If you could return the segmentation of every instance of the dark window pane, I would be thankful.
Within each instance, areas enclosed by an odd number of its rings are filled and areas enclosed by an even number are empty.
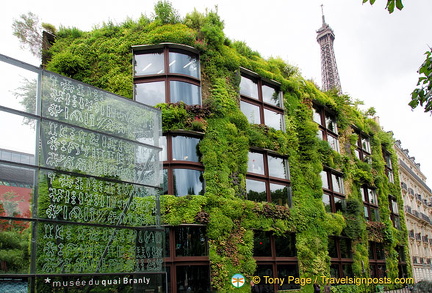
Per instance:
[[[191,105],[201,104],[201,96],[200,87],[194,84],[178,81],[170,81],[170,102],[174,103],[182,101],[186,104]]]
[[[338,211],[345,211],[346,209],[346,203],[345,199],[334,196],[335,208],[336,213]]]
[[[160,103],[165,103],[165,81],[160,81],[158,82],[151,82],[135,84],[135,95],[136,101],[147,105],[154,106]]]
[[[339,257],[337,251],[337,242],[336,238],[332,237],[329,238],[328,250],[329,256],[332,258],[337,258]]]
[[[346,238],[340,238],[339,241],[341,256],[341,258],[352,258],[351,245],[351,240]]]
[[[173,172],[174,191],[174,195],[178,196],[191,195],[201,195],[204,193],[203,184],[202,171],[187,169],[174,169]]]
[[[181,293],[182,292],[190,292],[195,293],[210,292],[210,279],[209,266],[176,266],[177,286],[177,292]]]
[[[197,78],[199,78],[199,63],[197,58],[196,57],[180,53],[173,52],[169,52],[169,69],[170,73],[175,73],[188,75]]]
[[[290,233],[285,236],[275,236],[276,257],[295,257],[297,254],[295,244],[295,235],[294,233]]]
[[[259,112],[259,107],[250,103],[249,103],[242,101],[240,103],[240,107],[241,111],[247,118],[249,123],[254,124],[261,124],[261,120]]]
[[[259,231],[255,231],[254,236],[254,246],[253,255],[256,256],[271,256],[271,252],[270,237],[267,232]]]
[[[352,264],[343,264],[342,267],[344,276],[343,277],[347,276],[350,277],[354,277],[354,274],[352,268]]]
[[[274,276],[273,272],[272,265],[258,265],[254,274],[254,276],[260,276],[262,280],[264,280],[264,276],[274,277],[272,276]],[[264,284],[266,283],[262,281],[254,287],[257,287],[258,292],[264,292],[269,293],[274,291],[273,285],[268,284]]]
[[[248,78],[242,76],[241,78],[240,89],[240,94],[243,95],[253,98],[258,99],[258,88],[257,83]]]
[[[330,267],[330,273],[331,277],[335,278],[339,278],[341,277],[340,274],[339,270],[340,266],[339,264],[332,264]]]
[[[198,144],[200,140],[197,138],[181,136],[173,136],[172,139],[172,144],[173,160],[186,161],[199,162],[198,148]]]
[[[163,54],[161,53],[147,53],[149,54],[145,54],[135,55],[135,75],[139,76],[142,75],[160,74],[164,73],[164,61]]]
[[[177,257],[184,256],[208,256],[207,242],[205,234],[205,227],[175,227],[175,235],[176,255]]]
[[[285,278],[288,276],[292,276],[296,278],[300,277],[299,276],[298,265],[294,264],[290,264],[292,265],[278,265],[277,268],[277,276],[280,278]],[[286,279],[285,280],[284,285],[278,288],[282,290],[299,289],[301,285],[295,284],[292,282],[288,283]]]
[[[266,201],[267,201],[267,197],[266,190],[265,182],[247,179],[246,182],[247,199],[250,200],[259,202]]]

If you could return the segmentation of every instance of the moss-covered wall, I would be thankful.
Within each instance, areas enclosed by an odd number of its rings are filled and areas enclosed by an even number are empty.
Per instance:
[[[368,240],[382,241],[385,245],[388,277],[397,277],[397,245],[407,246],[407,233],[403,218],[401,231],[394,229],[389,219],[388,194],[396,195],[403,216],[396,159],[392,146],[393,138],[357,108],[348,96],[321,92],[313,83],[302,78],[297,69],[278,58],[264,59],[242,42],[233,42],[226,38],[223,31],[223,23],[215,12],[211,11],[204,14],[194,11],[181,22],[153,20],[143,16],[137,21],[129,20],[121,24],[106,23],[90,32],[83,32],[75,28],[60,28],[56,41],[48,53],[51,59],[46,68],[129,98],[133,96],[132,61],[131,46],[167,42],[185,44],[194,47],[200,51],[203,107],[190,107],[183,104],[162,104],[163,130],[187,129],[205,132],[199,145],[206,184],[205,196],[164,197],[161,205],[166,224],[198,223],[206,224],[210,247],[211,285],[219,292],[231,292],[230,276],[236,273],[253,276],[256,266],[253,256],[253,228],[279,234],[295,231],[300,273],[302,277],[328,276],[330,260],[327,251],[329,235],[347,234],[353,241],[354,272],[356,276],[368,276]],[[244,200],[248,147],[258,147],[272,150],[289,158],[293,195],[292,208]],[[244,67],[262,76],[279,82],[284,93],[286,132],[279,131],[260,125],[250,125],[239,108],[240,67]],[[326,213],[322,201],[321,172],[324,165],[343,171],[347,193],[347,210],[342,213]],[[336,112],[340,136],[341,154],[332,151],[328,144],[317,139],[318,126],[312,120],[312,102],[316,102]],[[359,189],[364,183],[377,188],[382,224],[370,225],[363,219],[363,205]],[[372,165],[355,159],[354,146],[357,136],[352,129],[352,124],[371,137]],[[395,183],[389,183],[384,171],[383,147],[392,154],[395,178]],[[247,285],[237,292],[250,292]],[[366,292],[366,288],[356,287],[352,290]],[[311,287],[305,287],[305,292],[312,291]]]

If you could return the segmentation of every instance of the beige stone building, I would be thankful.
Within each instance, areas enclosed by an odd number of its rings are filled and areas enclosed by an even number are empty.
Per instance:
[[[416,162],[414,157],[409,155],[409,150],[401,148],[401,143],[398,139],[395,144],[395,148],[399,161],[399,173],[404,204],[405,218],[409,236],[409,248],[414,277],[416,282],[423,280],[432,280],[432,194],[431,190],[426,183],[426,177],[420,169],[420,164]]]

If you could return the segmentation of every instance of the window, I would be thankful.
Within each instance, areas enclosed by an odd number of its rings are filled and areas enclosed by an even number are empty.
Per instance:
[[[164,163],[163,176],[164,181],[163,192],[165,194],[172,194],[177,196],[192,195],[204,195],[204,190],[203,167],[200,161],[200,154],[198,146],[200,140],[200,136],[193,136],[195,133],[180,133],[173,132],[175,133],[166,133],[161,139],[160,144],[163,150],[161,153],[161,159]]]
[[[299,274],[297,260],[297,254],[295,246],[295,233],[288,233],[282,236],[277,236],[271,233],[262,231],[254,231],[254,257],[257,263],[257,268],[254,275],[263,277],[264,276],[280,277],[291,276],[299,277]],[[293,284],[285,284],[288,282],[284,282],[283,286],[273,285],[263,282],[255,286],[258,286],[259,292],[274,292],[278,290],[298,289],[300,286]]]
[[[314,106],[313,120],[319,125],[318,137],[323,140],[327,141],[330,145],[333,150],[339,152],[339,148],[338,133],[336,121],[335,117],[327,111],[322,107]]]
[[[281,93],[279,89],[279,84],[273,81],[267,81],[260,78],[256,75],[250,72],[249,73],[243,72],[241,77],[240,88],[240,97],[241,95],[240,109],[247,118],[250,124],[264,124],[277,130],[285,130],[284,123],[284,113]]]
[[[323,201],[325,208],[327,212],[332,212],[343,211],[345,208],[345,198],[344,183],[343,179],[342,174],[330,169],[326,169],[321,172],[322,185],[323,189]]]
[[[169,292],[210,292],[210,268],[208,254],[208,243],[206,235],[206,230],[204,226],[196,225],[188,226],[166,227],[166,255],[164,260],[168,276],[168,282]]]
[[[391,154],[388,152],[384,150],[383,149],[383,154],[385,162],[385,172],[388,178],[389,182],[394,183],[394,178],[392,164],[391,158]]]
[[[364,187],[361,188],[362,199],[364,204],[364,214],[365,218],[369,221],[379,221],[378,201],[377,197],[376,192],[375,190],[364,186]]]
[[[336,278],[340,278],[348,276],[349,277],[353,277],[352,264],[353,262],[352,257],[351,240],[346,237],[329,237],[329,247],[328,252],[331,259],[331,267],[330,265],[331,276]]]
[[[369,242],[369,261],[371,273],[371,277],[374,278],[382,278],[386,276],[385,256],[384,247],[382,243],[374,242]]]
[[[134,51],[134,94],[135,100],[148,105],[154,106],[159,103],[170,103],[183,102],[189,105],[201,104],[200,71],[199,60],[197,51],[191,47],[174,44],[161,44],[163,45],[140,46],[133,47]]]
[[[246,187],[247,199],[260,202],[265,201],[272,202],[279,205],[291,205],[291,190],[289,178],[289,168],[287,158],[279,156],[270,152],[266,152],[250,151],[248,158],[248,166],[246,182]]]
[[[357,133],[358,137],[357,143],[355,151],[356,157],[360,160],[366,162],[371,163],[370,154],[371,156],[371,151],[370,140],[369,136],[366,135],[359,131],[355,133]]]
[[[401,228],[400,223],[399,214],[399,210],[397,202],[395,197],[390,195],[389,198],[389,203],[390,217],[393,223],[393,225],[396,229],[400,229]]]

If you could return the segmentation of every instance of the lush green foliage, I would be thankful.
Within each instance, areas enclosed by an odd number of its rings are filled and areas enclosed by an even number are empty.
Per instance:
[[[432,50],[425,52],[426,59],[420,68],[419,71],[420,76],[417,84],[418,88],[413,91],[411,95],[411,102],[409,103],[412,108],[416,108],[419,105],[423,107],[426,113],[432,111]]]
[[[132,97],[132,45],[166,42],[180,43],[196,47],[200,52],[203,89],[203,107],[193,107],[182,104],[160,104],[164,131],[183,129],[202,132],[204,136],[199,145],[205,172],[206,190],[204,196],[193,195],[185,197],[164,196],[162,203],[163,218],[166,224],[198,223],[207,225],[207,235],[209,239],[212,285],[218,292],[229,292],[232,288],[228,278],[236,272],[252,277],[256,265],[253,257],[253,230],[271,231],[277,235],[295,231],[301,277],[329,276],[328,236],[346,235],[353,239],[354,270],[355,276],[368,276],[363,267],[368,267],[368,240],[382,241],[386,247],[388,275],[397,275],[397,256],[394,252],[396,245],[406,245],[406,228],[395,230],[388,218],[387,196],[391,194],[397,197],[402,209],[398,176],[393,184],[386,180],[382,151],[383,147],[392,154],[395,167],[397,163],[392,148],[393,138],[388,134],[383,132],[377,124],[356,108],[348,96],[338,96],[335,92],[323,93],[312,83],[303,79],[296,68],[287,64],[279,58],[264,59],[244,43],[227,40],[223,31],[223,24],[216,12],[200,13],[196,11],[187,15],[183,23],[170,20],[170,6],[161,6],[153,22],[144,17],[135,22],[129,20],[121,25],[107,24],[90,32],[78,32],[73,29],[60,28],[58,39],[50,51],[52,59],[47,68],[127,97]],[[292,208],[245,200],[245,185],[249,147],[258,147],[270,150],[289,157],[293,196]],[[240,67],[244,67],[281,84],[284,94],[286,133],[261,125],[250,125],[239,108]],[[342,171],[346,177],[347,209],[337,214],[326,213],[322,201],[322,186],[320,176],[323,164]],[[312,120],[312,105],[314,101],[336,112],[340,134],[341,154],[334,152],[327,143],[317,139],[317,125]],[[385,220],[373,227],[367,226],[362,213],[362,201],[359,188],[363,183],[379,189],[380,212]],[[372,165],[356,159],[354,151],[357,135],[352,131],[351,124],[371,137],[372,153]],[[250,289],[245,286],[238,292],[246,292]],[[304,287],[305,293],[312,287]]]

